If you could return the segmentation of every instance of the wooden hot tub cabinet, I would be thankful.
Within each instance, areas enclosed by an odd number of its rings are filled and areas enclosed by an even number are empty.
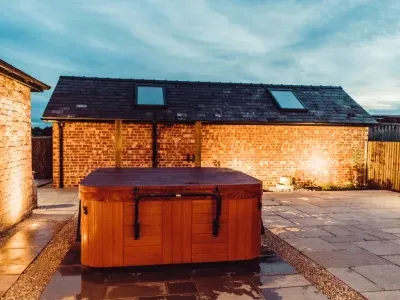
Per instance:
[[[79,192],[81,203],[81,260],[84,265],[92,267],[110,267],[223,261],[249,260],[259,256],[260,250],[261,216],[260,212],[262,189],[260,181],[243,173],[223,168],[131,168],[104,168],[93,171],[80,183]]]

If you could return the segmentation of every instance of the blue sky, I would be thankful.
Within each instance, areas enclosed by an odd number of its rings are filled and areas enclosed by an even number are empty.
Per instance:
[[[14,0],[1,2],[0,35],[1,54],[3,59],[37,78],[54,87],[60,75],[220,81],[231,81],[291,84],[341,85],[357,101],[371,113],[400,114],[400,0],[300,0],[296,1],[270,0],[149,0],[122,1],[98,0],[65,1],[47,0]],[[52,91],[43,94],[35,93],[32,97],[32,120],[34,126],[42,125],[40,118]]]

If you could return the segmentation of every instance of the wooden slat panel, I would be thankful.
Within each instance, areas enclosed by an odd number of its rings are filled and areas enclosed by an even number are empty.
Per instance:
[[[228,240],[227,227],[225,224],[221,224],[221,227],[219,233],[217,237],[212,236],[211,228],[209,233],[199,234],[192,234],[192,243],[195,244],[217,243],[227,243]]]
[[[216,206],[215,200],[202,201],[194,200],[193,203],[193,213],[196,214],[215,214]],[[229,208],[229,201],[227,200],[223,200],[222,203],[222,213],[225,214],[228,212]]]
[[[90,228],[89,224],[90,220],[83,213],[83,206],[88,206],[87,202],[89,201],[82,201],[81,204],[81,255],[81,261],[86,264],[89,260],[90,246],[89,239],[90,241],[90,235],[89,228]]]
[[[182,225],[181,223],[182,229],[182,263],[190,263],[192,260],[192,251],[191,247],[192,243],[192,212],[193,202],[189,200],[186,200],[182,201]]]
[[[150,201],[144,200],[140,202],[139,207],[140,216],[145,215],[161,215],[162,213],[162,201]],[[124,215],[129,216],[133,216],[134,214],[134,203],[130,202],[125,202],[124,205]]]
[[[172,263],[182,263],[183,247],[183,238],[182,231],[183,233],[182,222],[182,199],[177,199],[172,202],[172,216],[171,214],[172,221]]]
[[[251,208],[252,212],[252,216],[250,220],[251,227],[250,236],[250,242],[252,246],[253,247],[249,247],[249,251],[248,256],[249,259],[256,257],[260,255],[261,247],[261,212],[259,208],[259,199],[256,198],[252,200],[252,206]],[[259,220],[258,222],[255,220]]]
[[[125,247],[124,249],[125,257],[133,257],[137,256],[138,257],[161,256],[162,252],[162,247],[160,246],[141,246],[139,247]]]
[[[162,264],[162,246],[155,246],[151,247],[145,246],[147,247],[124,247],[124,266],[145,265]]]
[[[192,257],[192,261],[193,263],[208,262],[213,262],[226,261],[227,259],[227,253],[219,253],[215,254],[193,254]]]
[[[112,215],[113,207],[113,202],[96,202],[99,204],[101,203],[101,217],[99,221],[102,222],[102,233],[103,241],[101,249],[102,253],[101,261],[101,265],[107,267],[111,267],[113,263],[113,250],[114,244],[108,241],[112,240],[114,231],[113,224],[113,213]]]
[[[215,214],[193,214],[193,221],[192,219],[193,224],[212,224],[213,221],[215,217]],[[221,215],[220,220],[221,223],[227,223],[228,219],[228,214],[226,213]]]
[[[162,226],[158,225],[144,225],[142,226],[141,227],[141,235],[144,236],[162,236]],[[125,227],[124,225],[124,236],[127,237],[133,237],[134,235],[134,227],[130,225],[126,225]]]
[[[162,225],[163,218],[162,215],[153,215],[155,216],[149,215],[143,215],[139,214],[139,220],[141,225],[145,225],[160,226]],[[124,218],[124,225],[127,226],[133,226],[134,222],[134,216],[129,216],[125,215]]]
[[[125,237],[124,240],[124,247],[129,247],[148,246],[155,246],[162,245],[162,236],[141,236],[140,239],[136,240],[133,238],[129,237]]]
[[[123,266],[123,258],[124,252],[123,248],[124,246],[123,241],[124,243],[124,238],[123,227],[124,229],[123,220],[124,208],[123,203],[114,202],[112,211],[113,213],[113,231],[112,242],[114,246],[113,249],[113,266]]]
[[[94,239],[95,239],[94,243],[95,247],[94,248],[94,252],[90,255],[93,255],[93,253],[96,253],[95,258],[95,265],[97,266],[101,266],[102,264],[102,260],[103,254],[102,256],[103,248],[103,240],[104,236],[103,235],[102,210],[102,206],[103,202],[95,201],[94,201],[92,207],[93,205],[94,215],[95,215],[94,220]]]
[[[228,247],[227,243],[216,243],[212,244],[193,244],[192,247],[192,253],[195,254],[218,254],[222,253],[227,254]]]
[[[212,225],[211,223],[209,224],[193,224],[192,227],[192,233],[195,234],[208,233],[212,232]],[[227,224],[226,222],[225,224]]]
[[[173,236],[172,227],[172,202],[170,201],[167,201],[163,202],[163,219],[162,232],[163,246],[162,261],[164,264],[168,264],[172,263],[172,234]]]
[[[247,225],[249,216],[248,217],[247,206],[249,204],[241,199],[237,201],[237,212],[238,216],[237,221],[237,226],[241,229],[237,231],[237,237],[238,241],[237,246],[237,258],[235,259],[244,259],[246,256],[246,247],[248,247],[248,230],[249,230]]]
[[[237,230],[238,232],[238,225],[237,220],[238,216],[237,211],[237,200],[235,199],[230,201],[229,212],[228,234],[228,259],[231,260],[235,260],[237,259],[238,239]]]

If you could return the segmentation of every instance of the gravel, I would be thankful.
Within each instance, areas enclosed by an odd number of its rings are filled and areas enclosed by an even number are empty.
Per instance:
[[[317,264],[309,258],[294,248],[286,242],[268,230],[267,229],[263,237],[263,243],[279,255],[290,264],[309,281],[326,295],[329,299],[338,300],[357,300],[366,299],[366,298],[346,284],[334,276],[325,269]]]

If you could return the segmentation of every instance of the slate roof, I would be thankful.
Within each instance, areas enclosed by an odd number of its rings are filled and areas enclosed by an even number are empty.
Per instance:
[[[52,87],[36,79],[17,68],[8,63],[1,59],[0,60],[0,74],[2,74],[20,82],[21,83],[29,87],[32,92],[43,92],[44,90],[48,90]]]
[[[369,125],[378,123],[340,87],[320,86],[280,85],[235,83],[207,82],[166,81],[138,79],[124,79],[81,77],[61,76],[56,86],[43,115],[43,120],[82,120],[86,119],[95,120],[113,120],[117,119],[137,121],[153,121],[153,109],[134,106],[135,85],[148,84],[158,85],[166,87],[167,107],[156,109],[156,120],[161,121],[186,122],[199,121],[252,124],[257,123],[288,123]],[[304,112],[280,110],[267,90],[269,88],[291,89],[308,109]]]

